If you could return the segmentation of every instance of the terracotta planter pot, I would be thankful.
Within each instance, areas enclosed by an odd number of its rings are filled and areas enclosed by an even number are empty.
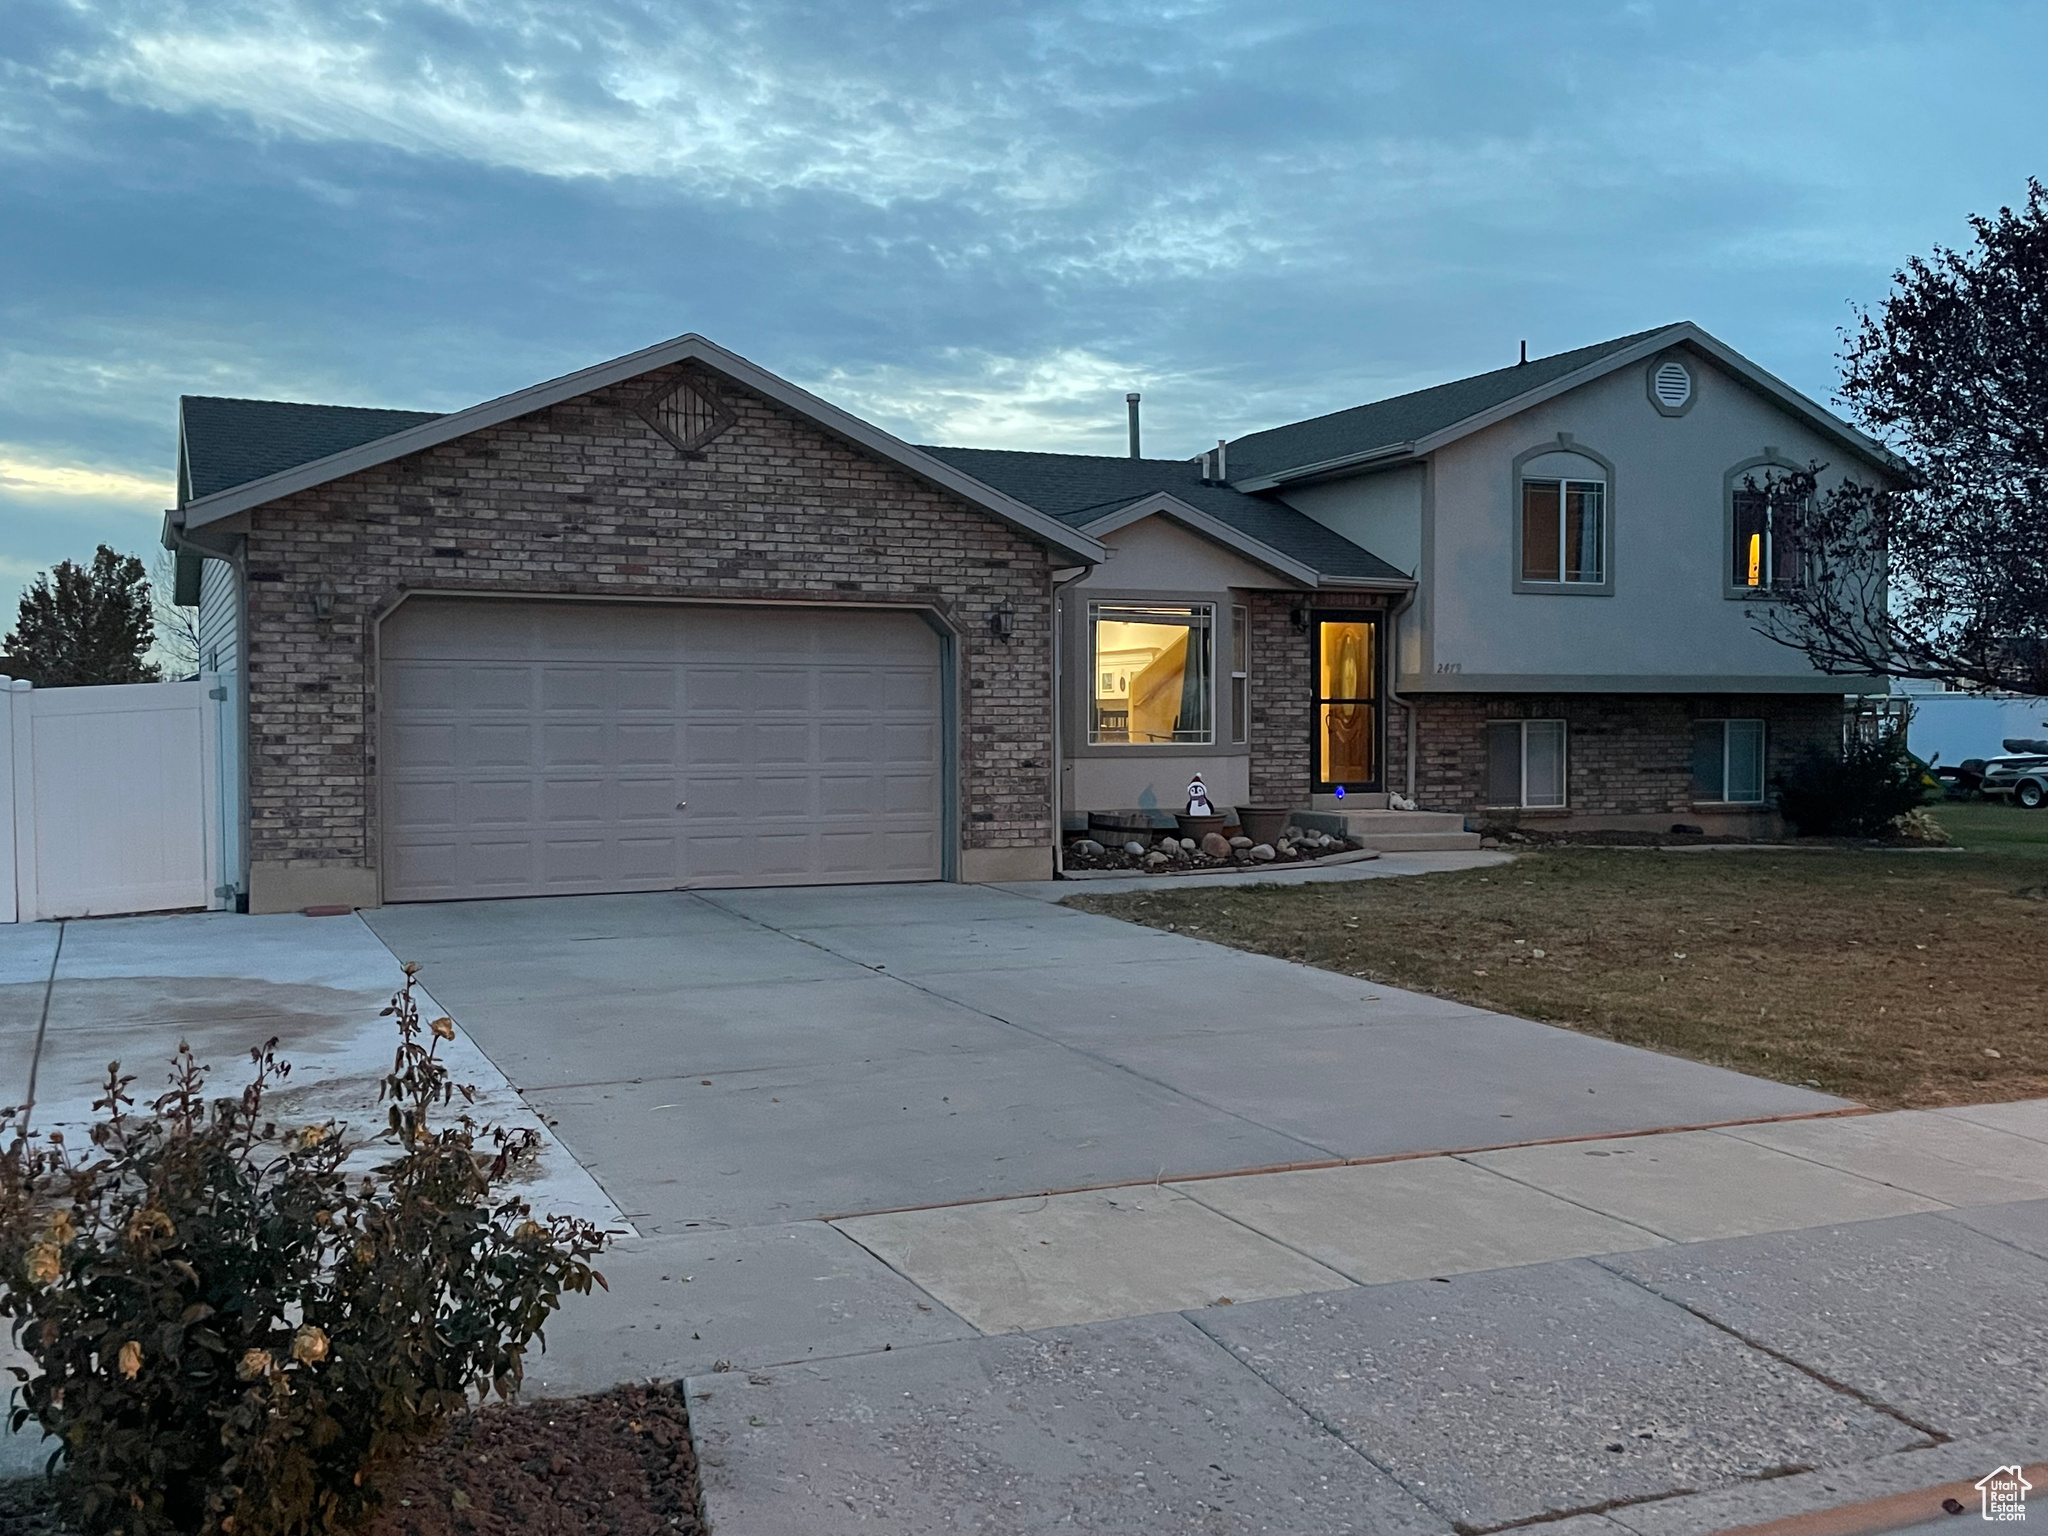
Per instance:
[[[1243,835],[1251,838],[1254,844],[1272,844],[1277,842],[1292,817],[1292,809],[1286,806],[1266,805],[1239,805],[1237,809]]]
[[[1224,814],[1192,815],[1185,813],[1176,813],[1180,837],[1198,840],[1211,832],[1223,834],[1228,824],[1228,818]]]

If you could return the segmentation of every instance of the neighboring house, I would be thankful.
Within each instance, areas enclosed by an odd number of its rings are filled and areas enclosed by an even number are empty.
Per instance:
[[[1846,681],[1755,634],[1748,610],[1772,597],[1775,552],[1744,476],[1817,459],[1862,476],[1896,472],[1879,448],[1692,326],[1678,325],[1239,439],[1191,461],[909,446],[694,335],[450,415],[194,398],[182,402],[178,508],[166,519],[183,601],[201,605],[203,666],[238,695],[244,750],[223,781],[255,911],[461,897],[825,881],[1044,878],[1056,870],[1058,829],[1095,810],[1178,807],[1189,775],[1204,774],[1218,802],[1374,809],[1396,788],[1460,817],[1766,828],[1769,776],[1799,746],[1837,736]]]

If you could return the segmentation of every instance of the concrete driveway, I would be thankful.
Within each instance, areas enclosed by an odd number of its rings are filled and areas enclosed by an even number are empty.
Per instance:
[[[392,907],[365,917],[397,957],[421,962],[423,980],[644,1234],[725,1228],[1267,1167],[1822,1111],[1841,1100],[986,888],[929,885],[614,896]]]

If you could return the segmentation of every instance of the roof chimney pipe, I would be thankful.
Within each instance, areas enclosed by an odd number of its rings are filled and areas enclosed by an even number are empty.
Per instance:
[[[1523,339],[1520,344],[1520,352],[1519,363],[1524,365],[1528,363],[1527,340]]]
[[[1218,439],[1215,453],[1215,479],[1220,483],[1226,483],[1228,478],[1227,471],[1227,439]]]
[[[1128,419],[1129,457],[1134,460],[1141,458],[1140,445],[1140,405],[1141,395],[1137,392],[1129,392],[1126,397]]]

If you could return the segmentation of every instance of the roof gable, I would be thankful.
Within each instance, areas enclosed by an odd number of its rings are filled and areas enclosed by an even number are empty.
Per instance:
[[[923,450],[1073,526],[1095,531],[1114,528],[1132,517],[1161,512],[1293,578],[1309,577],[1339,583],[1410,585],[1406,573],[1287,504],[1204,480],[1198,462],[929,446]]]
[[[1093,564],[1105,557],[1104,546],[1084,532],[978,480],[693,333],[452,413],[370,413],[411,419],[407,424],[371,439],[328,449],[318,457],[287,465],[208,493],[195,492],[180,508],[184,528],[196,529],[269,502],[439,445],[679,362],[696,362],[803,417],[816,426],[1036,538],[1079,563]],[[301,407],[314,412],[346,411],[351,408]]]
[[[1298,480],[1316,478],[1378,461],[1418,456],[1608,374],[1678,346],[1693,350],[1884,474],[1903,474],[1902,462],[1871,439],[1690,322],[1680,322],[1243,437],[1227,445],[1232,484],[1255,491]]]

